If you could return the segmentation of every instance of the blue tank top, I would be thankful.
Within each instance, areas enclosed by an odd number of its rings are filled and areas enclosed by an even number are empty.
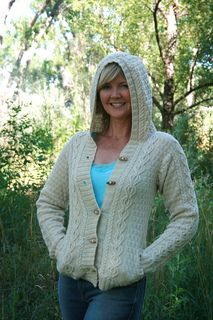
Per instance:
[[[104,164],[94,164],[92,165],[90,174],[94,192],[99,208],[103,207],[102,206],[103,201],[106,188],[106,184],[110,177],[113,169],[115,167],[116,161],[113,161],[115,162]]]

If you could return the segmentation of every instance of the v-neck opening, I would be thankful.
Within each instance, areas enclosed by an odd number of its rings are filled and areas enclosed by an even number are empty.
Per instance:
[[[112,198],[114,198],[114,186],[110,185],[107,185],[105,194],[101,208],[98,204],[94,192],[90,174],[90,171],[95,158],[95,154],[97,149],[97,144],[89,133],[87,142],[84,146],[84,150],[85,158],[80,160],[85,162],[84,166],[79,163],[81,169],[78,175],[78,179],[80,183],[82,194],[84,194],[85,200],[82,200],[85,202],[86,199],[90,199],[91,208],[89,209],[94,210],[94,207],[104,210],[104,208],[109,206],[112,201]],[[122,150],[115,161],[116,162],[111,174],[110,179],[119,183],[120,175],[121,177],[122,170],[125,170],[125,165],[128,165],[131,160],[132,156],[135,151],[138,144],[136,141],[134,142],[130,140]],[[128,161],[122,161],[122,156],[127,157]]]

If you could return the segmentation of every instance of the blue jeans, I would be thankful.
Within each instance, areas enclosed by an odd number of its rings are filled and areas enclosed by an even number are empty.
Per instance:
[[[59,302],[62,315],[64,320],[140,320],[145,292],[146,280],[145,278],[135,283],[128,286],[111,289],[107,291],[102,291],[98,288],[93,286],[90,282],[81,279],[75,280],[69,277],[59,274],[58,288]]]

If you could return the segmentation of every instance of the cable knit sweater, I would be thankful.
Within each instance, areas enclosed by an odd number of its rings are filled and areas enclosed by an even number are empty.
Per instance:
[[[91,104],[92,118],[90,131],[76,134],[66,144],[58,158],[37,202],[39,224],[51,257],[56,259],[58,271],[75,279],[84,278],[103,290],[107,290],[114,287],[128,285],[142,278],[149,272],[153,272],[170,258],[190,240],[196,232],[198,224],[198,212],[196,199],[185,155],[180,145],[171,135],[156,131],[151,119],[152,97],[146,71],[140,59],[134,56],[119,52],[108,56],[100,62],[92,85],[91,96]],[[99,208],[95,198],[90,177],[90,170],[93,162],[97,146],[90,133],[102,131],[106,120],[96,105],[98,79],[103,68],[110,62],[115,62],[120,65],[126,77],[131,95],[132,115],[132,127],[131,138],[121,153],[107,185],[102,207]],[[170,221],[166,229],[154,242],[147,246],[146,240],[149,220],[157,191],[163,194],[165,206],[170,214]],[[64,227],[64,212],[69,206],[69,219],[67,228]]]

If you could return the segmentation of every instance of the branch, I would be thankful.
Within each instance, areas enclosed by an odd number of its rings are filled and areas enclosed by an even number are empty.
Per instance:
[[[209,82],[211,83],[205,83],[197,86],[193,88],[188,91],[174,102],[174,105],[178,105],[177,104],[184,99],[193,92],[197,90],[201,89],[205,87],[208,87],[213,86],[213,82]]]
[[[162,47],[160,41],[159,31],[158,26],[157,13],[159,8],[160,2],[163,0],[158,0],[155,6],[153,13],[154,22],[155,32],[156,39],[160,54],[160,56],[162,60],[164,65],[165,65],[165,63],[163,53]]]
[[[30,25],[30,29],[31,28],[33,27],[40,16],[45,10],[50,3],[51,5],[51,0],[46,0],[44,4],[43,4],[39,10],[40,11],[37,11],[35,15],[31,21],[29,25]]]
[[[35,50],[43,37],[47,34],[48,30],[52,24],[54,20],[54,19],[59,13],[60,6],[63,1],[64,0],[56,0],[47,18],[45,24],[45,26],[42,30],[40,27],[39,31],[34,37],[30,44],[25,40],[24,44],[24,48],[20,51],[14,67],[10,75],[10,77],[8,82],[9,84],[16,74],[16,73],[18,69],[18,74],[19,78],[18,82],[17,87],[19,87],[21,82],[23,79],[22,75],[24,75],[29,67],[30,61],[35,52]],[[39,12],[35,14],[34,18],[31,20],[30,24],[30,28],[32,28],[35,24],[40,16],[51,2],[51,0],[46,0],[42,7],[40,8]],[[32,49],[31,56],[26,63],[25,67],[23,68],[23,72],[21,73],[19,68],[20,68],[21,63],[24,53],[30,48]]]
[[[167,15],[165,11],[163,9],[162,2],[159,6],[159,8],[158,8],[160,13],[161,13],[165,21],[167,21]],[[160,7],[160,5],[161,5],[161,6]]]
[[[151,7],[149,7],[145,1],[140,2],[143,4],[145,8],[146,8],[153,13],[153,11]]]
[[[57,0],[54,5],[51,11],[51,14],[49,14],[53,17],[52,18],[56,17],[59,13],[60,7],[64,0]]]
[[[9,9],[10,10],[12,6],[15,2],[17,0],[10,0],[8,5]]]
[[[15,2],[15,0],[12,0],[8,2],[7,0],[7,6],[1,8],[0,17],[0,46],[2,46],[4,38],[4,32],[6,24],[6,22],[9,12],[11,8]]]
[[[158,84],[158,82],[153,75],[149,72],[148,73],[148,74],[150,77],[155,87],[160,95],[160,96],[163,100],[163,93],[162,93]]]
[[[152,95],[153,101],[153,102],[159,110],[161,113],[163,110],[163,109],[161,105],[157,99],[153,96]]]
[[[40,16],[44,13],[48,6],[49,5],[51,4],[51,0],[46,0],[39,10],[35,15],[33,18],[30,23],[30,28],[32,28],[35,24]],[[60,6],[63,1],[64,0],[59,0],[57,1],[56,1],[52,9],[51,10],[50,14],[48,18],[50,17],[52,18],[47,21],[49,21],[47,25],[51,25],[52,23],[52,21],[51,21],[54,17],[58,15],[58,13]]]
[[[4,23],[6,23],[6,18],[7,20],[8,14],[9,12],[16,0],[10,0],[8,4],[8,9],[4,17]]]
[[[193,61],[192,59],[192,64],[190,69],[189,82],[189,87],[190,91],[192,89],[193,79],[194,71],[196,66],[199,50],[199,48],[196,48],[196,52],[195,53],[192,57]]]
[[[187,111],[194,108],[195,107],[201,104],[202,103],[207,102],[213,100],[213,97],[205,99],[204,99],[200,101],[197,101],[199,102],[193,104],[187,108],[174,112],[174,115],[182,114]]]

